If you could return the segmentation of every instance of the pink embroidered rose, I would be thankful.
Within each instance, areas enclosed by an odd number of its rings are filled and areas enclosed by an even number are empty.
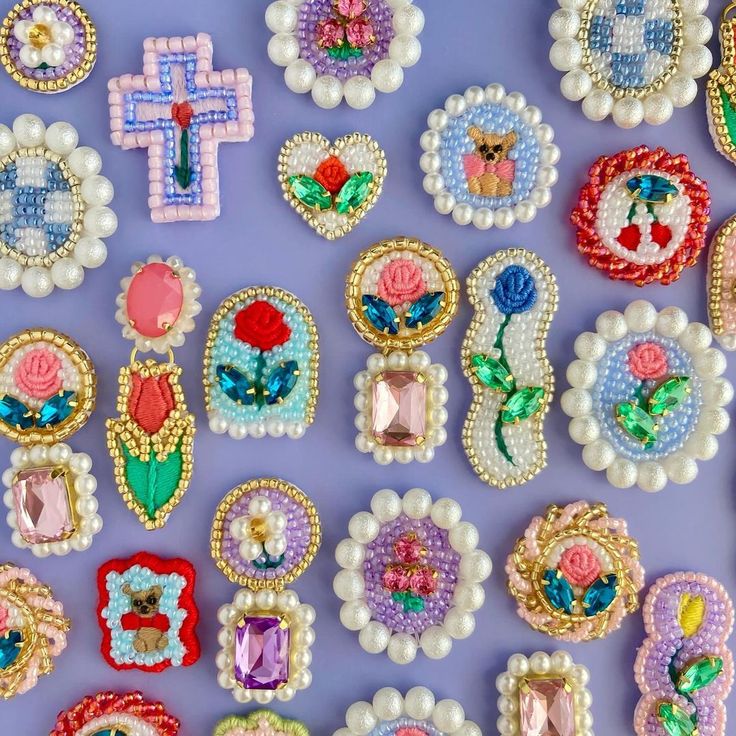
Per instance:
[[[587,544],[577,544],[565,550],[560,558],[559,569],[565,578],[573,585],[586,588],[592,584],[601,574],[601,566],[597,556]]]
[[[419,596],[426,597],[433,594],[437,588],[437,575],[434,569],[427,567],[422,567],[413,572],[410,581],[410,588],[412,592]]]
[[[383,581],[383,585],[385,589],[392,593],[399,592],[403,592],[409,589],[411,576],[409,571],[403,565],[390,564],[384,569]]]
[[[346,30],[347,39],[350,44],[357,48],[364,48],[374,42],[375,38],[373,25],[370,21],[362,17],[358,17],[348,23]]]
[[[393,547],[395,555],[401,562],[409,565],[418,563],[426,552],[424,547],[415,534],[410,533],[402,535],[394,544]]]
[[[415,262],[407,258],[400,258],[391,261],[384,267],[380,274],[377,291],[379,297],[387,302],[392,306],[415,301],[426,293],[426,288],[421,269]]]
[[[338,20],[333,18],[319,22],[316,29],[317,37],[317,44],[323,48],[331,48],[340,45],[344,38],[345,30],[343,26]]]
[[[628,365],[631,372],[635,377],[641,380],[654,379],[660,378],[666,374],[668,369],[667,357],[664,348],[657,343],[649,342],[645,342],[634,345],[628,352]]]
[[[344,17],[351,19],[355,18],[363,13],[366,9],[365,0],[338,0],[337,5],[337,12]]]
[[[62,387],[61,371],[62,367],[60,358],[48,348],[40,347],[28,351],[23,357],[15,369],[14,374],[14,380],[17,387],[34,399],[44,400],[59,392]]]
[[[407,727],[402,727],[395,731],[395,736],[430,736],[426,730],[412,726]]]

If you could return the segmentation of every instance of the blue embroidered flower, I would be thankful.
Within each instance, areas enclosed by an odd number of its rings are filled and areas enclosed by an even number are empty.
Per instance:
[[[518,265],[510,265],[497,277],[495,285],[491,293],[493,300],[499,311],[506,315],[526,312],[532,308],[536,302],[537,294],[534,278],[526,268]]]

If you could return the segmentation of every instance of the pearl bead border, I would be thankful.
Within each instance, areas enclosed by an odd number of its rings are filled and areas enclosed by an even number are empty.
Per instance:
[[[736,350],[736,323],[730,318],[724,314],[723,307],[733,302],[734,273],[728,264],[729,260],[734,259],[734,253],[728,253],[736,248],[736,244],[733,240],[736,235],[736,215],[732,215],[718,230],[712,240],[709,250],[707,275],[708,311],[710,328],[722,348],[729,351]]]
[[[408,690],[404,696],[396,688],[386,687],[378,690],[373,697],[371,702],[361,701],[354,703],[348,708],[345,716],[346,727],[336,730],[332,736],[362,736],[373,733],[385,722],[391,722],[406,717],[418,721],[431,722],[438,731],[449,736],[481,736],[482,732],[477,724],[465,718],[465,711],[460,703],[452,699],[437,700],[433,692],[426,687],[417,686]]]
[[[283,718],[273,711],[260,709],[252,712],[245,716],[239,715],[228,716],[218,722],[211,736],[257,736],[263,732],[268,736],[268,732],[259,731],[259,724],[265,720],[274,736],[310,736],[307,728],[302,722]]]
[[[90,547],[94,536],[102,530],[102,517],[97,513],[98,505],[95,493],[97,486],[96,478],[91,474],[92,460],[87,453],[73,453],[68,445],[60,443],[49,447],[44,445],[16,448],[11,455],[11,466],[2,474],[2,482],[6,489],[2,498],[9,511],[6,517],[7,522],[12,531],[11,539],[14,546],[20,549],[29,549],[37,557],[42,558],[50,555],[63,556],[72,551],[84,551]],[[14,478],[19,471],[47,467],[51,465],[64,467],[71,476],[70,486],[72,490],[70,501],[75,522],[75,532],[64,540],[44,543],[29,543],[22,536],[19,529],[14,504],[12,487]]]
[[[606,471],[608,482],[616,488],[629,488],[636,484],[643,491],[654,492],[662,490],[669,480],[679,484],[691,483],[697,475],[697,460],[709,460],[716,454],[718,445],[715,435],[723,433],[729,426],[729,413],[723,408],[733,399],[733,385],[721,375],[727,365],[722,351],[710,346],[712,333],[705,325],[695,322],[689,323],[687,314],[676,306],[667,307],[659,311],[647,300],[635,300],[626,307],[623,313],[613,310],[601,313],[596,320],[596,332],[582,332],[575,341],[575,352],[578,358],[568,365],[567,379],[572,387],[563,393],[561,400],[562,409],[570,417],[569,432],[572,439],[583,446],[583,461],[591,470]],[[660,335],[678,340],[679,346],[692,357],[696,372],[701,381],[703,397],[697,427],[682,449],[658,461],[634,462],[618,455],[607,440],[599,438],[599,423],[592,411],[591,389],[597,377],[597,366],[608,342],[618,342],[630,332],[642,333],[654,328]]]
[[[523,680],[527,678],[552,679],[563,678],[573,691],[575,720],[575,736],[594,736],[591,708],[592,702],[592,693],[586,688],[590,675],[589,671],[585,666],[575,663],[571,655],[562,649],[549,654],[542,651],[537,651],[528,657],[521,653],[512,654],[507,663],[507,670],[499,675],[496,680],[496,688],[499,692],[498,705],[500,715],[497,721],[497,726],[500,736],[515,736],[520,733],[520,723],[518,699],[519,688]]]
[[[235,700],[240,703],[256,702],[261,705],[266,705],[276,700],[283,702],[291,701],[298,691],[309,687],[313,678],[309,669],[312,660],[311,647],[315,639],[315,633],[312,627],[317,614],[312,606],[301,603],[296,591],[288,589],[278,592],[271,590],[254,591],[242,588],[234,596],[233,603],[222,606],[218,612],[218,620],[222,625],[218,634],[218,642],[221,648],[216,657],[218,672],[218,684],[226,690],[231,690]],[[276,690],[257,690],[245,688],[235,680],[233,654],[236,627],[239,620],[247,614],[266,616],[288,616],[290,630],[290,670],[288,683]]]
[[[481,608],[486,597],[482,584],[492,573],[492,561],[488,554],[477,548],[478,532],[473,524],[461,520],[462,510],[459,504],[451,498],[441,498],[433,503],[431,495],[425,489],[415,488],[408,491],[401,497],[391,489],[380,490],[372,497],[370,505],[372,513],[367,511],[358,512],[351,518],[348,527],[349,537],[341,541],[336,548],[335,557],[341,568],[333,580],[333,589],[337,597],[344,602],[340,611],[340,622],[349,630],[358,631],[361,647],[372,655],[387,651],[389,659],[398,664],[410,664],[420,649],[429,659],[441,659],[449,655],[454,639],[465,639],[473,633],[475,626],[474,612]],[[398,518],[403,514],[413,519],[430,519],[437,527],[448,531],[450,546],[460,557],[458,577],[453,596],[453,604],[447,613],[443,624],[428,627],[420,636],[391,631],[385,624],[375,620],[365,597],[365,581],[362,569],[367,547],[378,535],[383,524]]]
[[[602,121],[610,115],[619,127],[627,129],[633,128],[644,122],[653,125],[659,125],[669,120],[675,108],[690,105],[697,93],[696,79],[708,73],[712,63],[712,56],[706,45],[712,36],[712,26],[709,20],[696,10],[701,7],[707,8],[708,2],[696,3],[673,0],[675,41],[670,68],[650,85],[634,91],[612,85],[595,69],[585,37],[592,20],[597,0],[558,0],[561,7],[552,14],[549,21],[549,33],[554,41],[549,53],[551,65],[557,70],[566,73],[560,83],[562,95],[570,101],[582,101],[583,114],[591,121]],[[688,34],[683,32],[688,25]]]
[[[387,93],[396,91],[403,83],[403,68],[411,67],[418,62],[421,56],[421,45],[417,38],[424,26],[424,14],[418,6],[412,4],[414,0],[385,0],[393,10],[392,23],[395,35],[389,46],[388,55],[375,64],[370,77],[363,75],[353,75],[344,82],[334,75],[317,75],[315,68],[308,60],[301,58],[302,52],[298,36],[298,11],[312,0],[278,0],[267,7],[265,17],[266,25],[273,34],[268,43],[268,56],[275,65],[285,67],[284,76],[286,86],[293,92],[300,94],[311,92],[313,102],[323,109],[336,108],[344,98],[347,104],[354,109],[365,109],[373,104],[376,91]]]

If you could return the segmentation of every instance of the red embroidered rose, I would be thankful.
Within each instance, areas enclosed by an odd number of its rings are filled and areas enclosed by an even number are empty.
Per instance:
[[[659,379],[667,373],[668,367],[666,352],[663,347],[656,343],[650,342],[644,342],[636,345],[631,348],[628,353],[628,363],[629,369],[634,376],[640,380]]]
[[[592,584],[601,574],[601,566],[597,556],[587,544],[577,544],[565,550],[560,559],[559,568],[567,581],[573,585],[586,588]]]
[[[331,48],[337,46],[343,41],[345,32],[343,25],[336,19],[329,19],[317,23],[317,45],[323,48]]]
[[[371,44],[375,40],[374,29],[372,23],[364,17],[359,17],[350,21],[346,29],[346,34],[348,42],[353,46],[357,48],[363,48]]]
[[[292,329],[285,323],[283,313],[266,301],[258,300],[238,312],[235,317],[235,323],[234,334],[237,339],[250,345],[262,351],[267,351],[285,343],[290,339]]]
[[[35,399],[44,400],[59,392],[62,387],[61,370],[62,366],[60,358],[48,348],[40,347],[29,350],[22,358],[15,369],[13,376],[14,382],[19,389]]]
[[[175,103],[172,104],[171,115],[176,124],[183,130],[189,128],[193,114],[193,108],[189,102]]]
[[[411,576],[408,570],[401,565],[389,564],[385,569],[383,577],[383,586],[390,592],[402,592],[409,589]]]
[[[395,555],[402,563],[409,564],[415,564],[419,562],[426,552],[426,550],[415,534],[410,533],[402,535],[394,544],[393,547]]]
[[[343,186],[349,179],[349,175],[343,163],[338,157],[331,156],[323,161],[322,161],[315,172],[314,179],[327,189],[331,194],[335,194],[339,192]]]
[[[345,17],[350,19],[355,18],[365,12],[366,8],[365,0],[337,0],[336,7],[338,13]]]
[[[437,576],[434,569],[427,567],[422,567],[413,572],[410,581],[410,588],[412,592],[420,596],[425,597],[431,595],[436,591],[437,585]]]
[[[151,376],[144,378],[138,373],[133,373],[131,377],[132,385],[128,403],[128,412],[137,424],[146,432],[152,435],[161,429],[176,403],[169,381],[169,375]]]
[[[392,306],[415,301],[426,293],[426,288],[422,273],[421,267],[411,259],[405,258],[398,258],[387,263],[382,270],[379,279],[377,291],[379,297],[387,302]]]

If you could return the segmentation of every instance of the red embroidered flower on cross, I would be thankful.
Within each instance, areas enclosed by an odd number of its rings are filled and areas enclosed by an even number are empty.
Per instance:
[[[193,114],[193,109],[190,103],[185,101],[178,103],[176,102],[172,104],[171,113],[172,118],[179,127],[184,130],[189,128]]]
[[[284,320],[283,313],[265,300],[256,300],[235,315],[235,322],[234,335],[237,339],[250,345],[262,351],[267,351],[287,342],[291,336],[291,330]]]
[[[176,403],[169,381],[169,375],[151,376],[144,378],[138,373],[133,373],[131,377],[132,384],[128,402],[128,412],[135,422],[148,434],[153,435],[161,429]]]
[[[643,342],[635,345],[630,349],[627,356],[629,369],[632,374],[640,380],[651,380],[663,377],[668,372],[668,365],[666,351],[661,345],[653,342]]]

